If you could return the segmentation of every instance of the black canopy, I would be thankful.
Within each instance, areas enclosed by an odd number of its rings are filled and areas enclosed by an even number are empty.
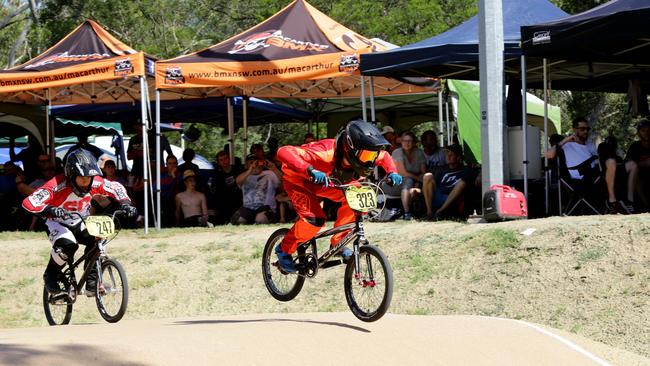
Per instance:
[[[614,0],[581,13],[550,22],[521,27],[522,50],[526,56],[545,58],[549,59],[552,84],[554,89],[609,91],[623,92],[628,89],[628,80],[637,79],[650,87],[650,28],[647,23],[650,18],[650,0]],[[533,82],[541,80],[541,68],[529,73],[529,79]]]
[[[433,37],[408,45],[388,51],[364,54],[361,57],[361,69],[363,75],[403,76],[425,76],[462,79],[478,79],[479,47],[479,25],[478,15],[447,31]],[[520,26],[560,18],[568,15],[547,0],[503,0],[504,54],[504,60],[511,58],[517,58],[521,55],[520,42]],[[516,64],[518,69],[518,60]]]

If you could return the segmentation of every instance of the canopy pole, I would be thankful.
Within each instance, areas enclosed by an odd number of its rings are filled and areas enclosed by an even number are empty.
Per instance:
[[[528,203],[528,168],[529,160],[528,162],[527,139],[527,96],[526,63],[526,59],[523,54],[521,57],[521,84],[522,106],[522,131],[523,139],[522,137],[523,159],[523,174],[524,194],[526,202]]]
[[[438,92],[438,106],[439,128],[439,145],[442,146],[444,145],[444,131],[443,112],[442,91],[442,90]]]
[[[547,60],[545,57],[543,60],[543,89],[544,99],[543,97],[544,105],[544,152],[548,151],[548,65]],[[545,212],[547,216],[549,213],[549,188],[550,180],[548,168],[548,159],[544,153],[544,161],[545,183]]]
[[[362,114],[363,121],[367,121],[367,116],[366,99],[365,82],[365,78],[362,74],[361,77],[361,94]]]
[[[450,145],[452,144],[452,139],[450,126],[449,111],[449,102],[447,101],[445,101],[445,114],[446,118],[447,138],[447,144]]]
[[[145,94],[145,81],[144,76],[139,76],[140,80],[141,115],[143,148],[143,162],[144,202],[144,230],[145,234],[148,234],[148,228],[149,212],[148,207],[149,183],[148,170],[149,170],[147,158],[149,146],[148,145],[148,134],[146,121],[147,115]]]
[[[228,140],[230,159],[230,163],[234,165],[235,161],[234,150],[234,115],[233,111],[232,98],[228,96],[227,101],[227,109],[228,131]]]
[[[49,87],[46,91],[47,104],[46,107],[46,139],[45,143],[46,151],[50,156],[50,159],[53,163],[55,159],[55,153],[53,147],[54,134],[53,133],[53,124],[51,125],[50,117],[51,107],[50,91]]]
[[[160,90],[156,88],[156,94],[155,92],[156,100],[155,109],[156,117],[156,162],[157,160],[156,169],[156,203],[157,201],[156,214],[157,219],[156,222],[156,230],[159,231],[161,230],[161,213],[162,209],[161,192],[161,166],[163,162],[161,151],[161,134],[160,127],[161,119]]]
[[[371,75],[369,78],[369,84],[370,104],[371,120],[372,122],[376,122],[375,100],[374,91],[374,79]]]
[[[247,149],[247,144],[248,136],[247,132],[248,126],[248,97],[244,95],[243,100],[243,130],[244,128],[243,135],[243,144],[244,152],[246,155]]]

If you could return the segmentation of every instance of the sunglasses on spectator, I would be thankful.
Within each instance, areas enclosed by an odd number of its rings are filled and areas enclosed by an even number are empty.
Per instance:
[[[586,131],[588,132],[592,129],[589,127],[578,127],[575,129],[582,131]]]

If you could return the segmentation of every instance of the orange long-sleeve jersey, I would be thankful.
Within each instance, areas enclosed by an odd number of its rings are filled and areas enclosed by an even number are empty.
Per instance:
[[[311,179],[306,169],[310,166],[331,176],[335,169],[335,152],[336,148],[335,139],[325,139],[296,147],[298,146],[283,146],[277,151],[276,159],[282,162],[283,179],[292,182],[299,183]],[[375,164],[381,167],[389,174],[393,172],[398,172],[396,166],[390,154],[385,151],[380,151]]]

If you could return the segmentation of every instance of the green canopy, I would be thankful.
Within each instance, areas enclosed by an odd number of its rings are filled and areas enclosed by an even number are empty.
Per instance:
[[[481,137],[480,114],[480,89],[479,82],[455,80],[446,80],[449,90],[457,96],[457,120],[459,139],[465,148],[465,152],[467,156],[473,155],[477,163],[481,163]],[[527,103],[528,123],[539,128],[543,131],[544,104],[542,100],[527,92]],[[561,112],[559,107],[549,105],[548,110],[549,128],[548,135],[554,134],[561,130]]]

